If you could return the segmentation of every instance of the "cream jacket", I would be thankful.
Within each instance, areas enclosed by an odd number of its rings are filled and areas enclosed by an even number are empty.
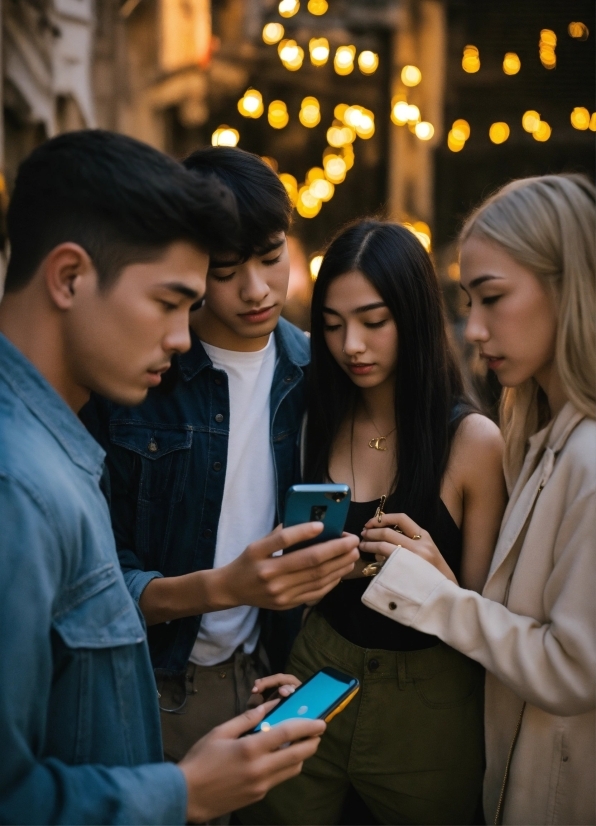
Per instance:
[[[363,595],[363,603],[385,615],[438,638],[482,664],[487,669],[485,718],[487,761],[484,792],[486,822],[494,822],[507,768],[507,781],[499,818],[506,824],[595,824],[595,724],[596,648],[595,638],[596,570],[596,421],[584,417],[568,402],[547,428],[532,437],[522,472],[511,494],[483,595],[456,586],[427,561],[402,548],[394,552]]]

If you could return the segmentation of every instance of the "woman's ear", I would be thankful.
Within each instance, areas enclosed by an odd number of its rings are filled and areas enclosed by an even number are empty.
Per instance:
[[[88,254],[80,245],[70,242],[66,242],[55,247],[47,256],[42,264],[44,279],[50,301],[58,310],[69,310],[76,295],[77,287],[81,277],[95,275],[95,270]]]

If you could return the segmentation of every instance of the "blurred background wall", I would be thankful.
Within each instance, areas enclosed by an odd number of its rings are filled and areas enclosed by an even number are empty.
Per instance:
[[[2,67],[0,137],[0,199],[5,210],[20,160],[44,139],[73,128],[100,127],[128,133],[180,158],[203,143],[231,143],[262,155],[280,175],[296,206],[293,234],[291,286],[286,315],[306,327],[310,289],[325,242],[347,221],[371,213],[406,223],[434,255],[456,338],[461,328],[455,237],[462,218],[479,200],[512,177],[577,170],[595,176],[594,3],[590,0],[492,0],[176,0],[0,0]]]

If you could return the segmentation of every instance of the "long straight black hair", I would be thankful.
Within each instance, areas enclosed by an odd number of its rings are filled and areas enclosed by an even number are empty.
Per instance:
[[[325,342],[323,308],[330,283],[343,274],[358,270],[367,278],[385,302],[397,326],[399,340],[394,401],[398,451],[395,484],[406,512],[415,520],[432,518],[438,505],[441,482],[447,463],[452,438],[461,419],[474,409],[465,395],[462,376],[447,337],[440,288],[430,257],[413,233],[398,224],[364,219],[344,229],[331,243],[324,257],[314,288],[311,313],[311,337],[312,355],[308,391],[308,418],[305,449],[305,480],[322,481],[329,478],[329,459],[331,448],[343,421],[353,414],[359,391],[333,358]]]

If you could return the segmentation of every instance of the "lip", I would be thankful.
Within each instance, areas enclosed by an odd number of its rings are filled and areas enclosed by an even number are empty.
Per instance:
[[[486,360],[488,368],[495,371],[499,369],[505,361],[505,357],[499,357],[484,353],[480,353],[481,357]]]
[[[252,310],[246,313],[239,314],[239,317],[250,323],[260,323],[269,320],[275,308],[275,304],[267,307],[261,308],[256,310]]]
[[[162,375],[169,369],[171,365],[169,363],[162,367],[158,368],[154,370],[148,370],[147,373],[148,379],[150,386],[158,386],[162,379]]]
[[[346,365],[352,374],[357,375],[365,375],[369,373],[374,369],[375,365],[374,363],[350,363]]]

